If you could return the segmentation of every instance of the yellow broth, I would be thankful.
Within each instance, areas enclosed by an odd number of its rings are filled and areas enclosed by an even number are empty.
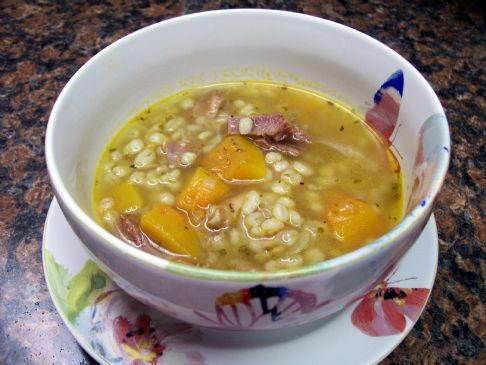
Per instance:
[[[215,269],[254,271],[275,271],[304,266],[345,254],[374,240],[397,224],[402,217],[403,207],[402,180],[398,163],[383,141],[351,110],[322,95],[292,86],[261,82],[234,82],[211,85],[183,91],[153,105],[128,122],[109,144],[101,157],[95,178],[93,201],[95,218],[103,227],[141,249],[172,260]],[[250,117],[280,113],[285,119],[301,128],[310,139],[312,143],[299,143],[300,156],[291,156],[281,152],[264,150],[246,136],[234,137],[254,153],[239,167],[245,178],[233,180],[227,178],[214,166],[216,154],[227,150],[222,141],[232,137],[226,137],[229,116]],[[215,89],[224,96],[224,102],[215,112],[196,117],[195,110]],[[167,151],[168,143],[191,144],[197,151],[183,154],[178,166],[169,166]],[[201,181],[210,182],[209,192],[201,192]],[[133,239],[131,230],[143,235],[143,240]],[[120,218],[129,223],[120,230]],[[197,207],[189,205],[197,194]],[[263,171],[263,178],[246,178],[257,176]]]

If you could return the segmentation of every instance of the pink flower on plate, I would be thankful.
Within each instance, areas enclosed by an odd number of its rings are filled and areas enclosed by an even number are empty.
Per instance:
[[[151,319],[146,313],[138,316],[134,325],[126,318],[122,316],[117,316],[113,321],[113,329],[116,341],[120,348],[133,360],[130,364],[134,365],[151,364],[155,365],[158,359],[163,353],[166,347],[162,342],[162,339],[158,338],[154,328],[151,328],[150,323]]]
[[[373,289],[365,296],[354,310],[351,317],[353,325],[369,336],[385,336],[398,334],[404,331],[406,327],[406,316],[412,321],[416,321],[427,300],[430,289],[424,288],[408,288],[388,287],[388,283],[384,281]]]

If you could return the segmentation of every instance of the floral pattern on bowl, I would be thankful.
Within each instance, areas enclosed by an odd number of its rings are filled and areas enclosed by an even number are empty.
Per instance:
[[[433,221],[429,222],[423,234],[400,263],[397,270],[366,290],[367,294],[344,310],[329,318],[295,328],[259,332],[223,331],[189,325],[179,320],[171,318],[137,301],[118,288],[115,283],[90,260],[82,245],[65,220],[55,199],[47,218],[43,246],[45,275],[52,298],[62,318],[82,347],[100,363],[107,364],[224,365],[230,352],[232,365],[245,365],[249,363],[266,363],[293,364],[301,360],[302,347],[306,349],[306,355],[320,363],[360,364],[377,363],[402,341],[420,315],[433,283],[437,262],[437,235]],[[282,286],[254,285],[245,290],[220,295],[213,304],[219,308],[220,315],[206,319],[209,326],[220,319],[227,329],[240,329],[252,324],[241,317],[239,324],[234,313],[253,313],[253,319],[257,321],[267,318],[279,321],[304,311],[308,313],[329,303],[321,301],[311,294],[289,290]],[[350,340],[356,345],[353,352],[343,351]]]

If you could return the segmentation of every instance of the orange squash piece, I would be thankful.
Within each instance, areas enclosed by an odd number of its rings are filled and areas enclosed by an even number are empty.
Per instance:
[[[191,258],[198,259],[201,254],[201,248],[198,236],[187,220],[186,216],[181,212],[176,209],[161,203],[156,205],[142,215],[140,221],[140,227],[145,234],[153,241],[169,251],[178,254],[190,256]]]
[[[114,201],[115,209],[120,212],[129,214],[134,212],[141,208],[143,204],[143,199],[139,190],[135,185],[130,184],[126,182],[124,182],[114,187],[111,191],[110,194]]]
[[[200,209],[206,209],[209,205],[218,201],[227,193],[229,189],[227,184],[216,175],[210,171],[208,171],[199,166],[186,184],[177,198],[176,205],[180,208],[190,213]]]
[[[222,178],[228,181],[235,181],[258,180],[263,179],[266,174],[266,168],[264,156],[261,150],[248,138],[242,136],[237,135],[226,137],[211,151],[206,155],[202,161],[202,165],[208,169],[214,171]]]
[[[327,214],[327,220],[334,232],[335,237],[346,246],[349,251],[359,248],[368,240],[377,238],[384,233],[384,226],[369,204],[361,200],[346,196],[340,198],[330,205]]]

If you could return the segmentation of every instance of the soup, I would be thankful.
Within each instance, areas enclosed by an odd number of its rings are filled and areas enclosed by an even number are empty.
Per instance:
[[[128,243],[148,252],[171,260],[208,268],[245,271],[278,271],[316,263],[345,254],[371,242],[396,225],[403,215],[403,191],[399,165],[387,146],[356,113],[323,95],[287,85],[262,82],[234,82],[211,85],[183,91],[153,105],[128,122],[109,144],[100,160],[95,179],[93,201],[95,218],[102,226]]]

